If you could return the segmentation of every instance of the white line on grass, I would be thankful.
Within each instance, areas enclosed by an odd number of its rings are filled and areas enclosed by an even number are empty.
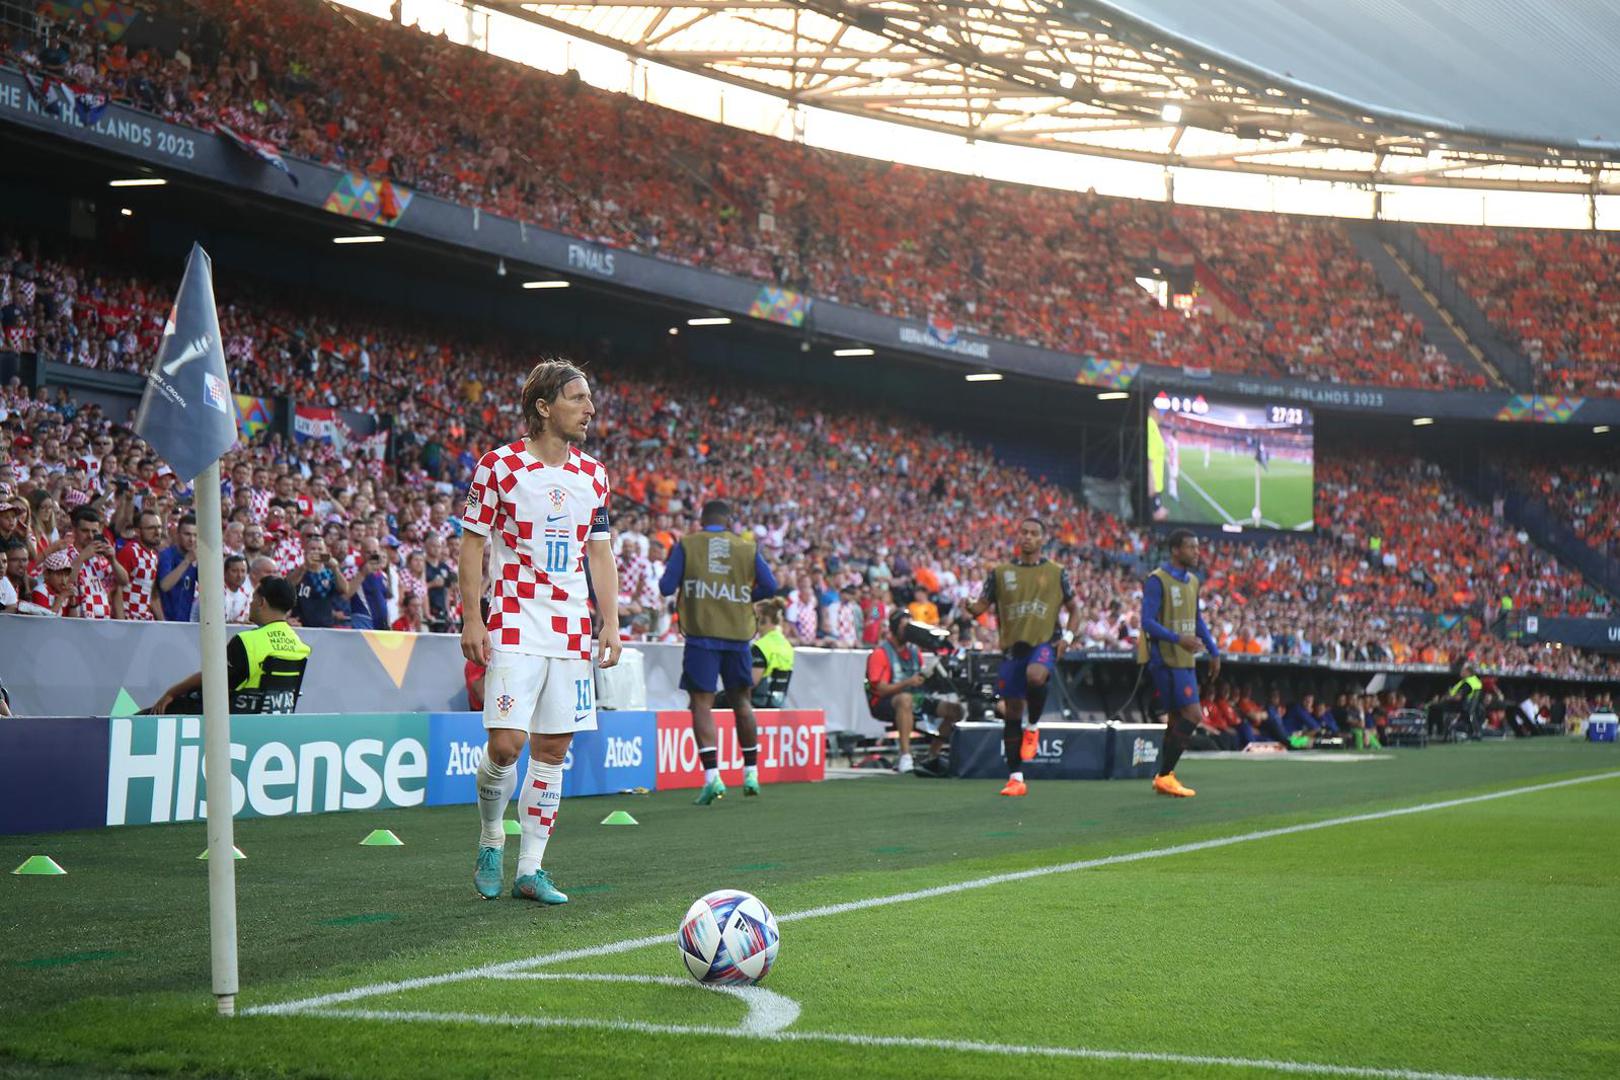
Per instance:
[[[1290,1074],[1368,1078],[1372,1080],[1503,1080],[1492,1076],[1276,1060],[1071,1047],[1022,1045],[963,1040],[786,1030],[765,1034],[712,1026],[654,1024],[645,1022],[581,1018],[470,1014],[423,1011],[311,1008],[301,1014],[323,1018],[410,1022],[469,1023],[518,1027],[590,1029],[656,1035],[707,1036],[762,1039],[775,1042],[828,1043],[867,1048],[931,1049],[1015,1057],[1033,1057],[1261,1069]]]
[[[1237,524],[1236,520],[1224,508],[1220,503],[1216,500],[1199,484],[1184,472],[1179,479],[1185,480],[1202,498],[1224,518],[1226,524]]]
[[[1351,824],[1377,821],[1480,803],[1620,777],[1620,770],[1459,798],[1297,824],[1166,847],[1093,858],[992,875],[919,890],[812,908],[779,916],[779,924],[825,917],[932,898],[1046,876],[1180,855]],[[592,959],[674,942],[674,934],[666,933],[571,949],[444,974],[374,984],[293,1001],[262,1005],[240,1010],[240,1015],[288,1015],[371,997],[480,978],[583,959]]]
[[[663,986],[721,994],[742,1001],[747,1007],[748,1013],[733,1034],[767,1036],[791,1027],[801,1013],[800,1005],[794,999],[756,985],[718,984],[703,984],[691,978],[629,974],[536,972],[506,972],[491,977],[498,980],[530,981],[620,983]]]

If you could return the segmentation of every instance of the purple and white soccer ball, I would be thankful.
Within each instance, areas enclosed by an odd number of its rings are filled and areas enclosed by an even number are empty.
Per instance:
[[[778,952],[780,936],[775,918],[763,902],[751,894],[736,890],[718,890],[702,897],[693,904],[682,921],[678,934],[678,943],[683,961],[693,977],[705,984],[753,984],[763,979],[772,967]]]

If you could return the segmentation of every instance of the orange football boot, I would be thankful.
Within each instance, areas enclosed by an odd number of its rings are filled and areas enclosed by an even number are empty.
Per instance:
[[[1172,773],[1156,777],[1153,781],[1153,790],[1159,794],[1180,798],[1193,797],[1196,791],[1181,784]]]
[[[999,794],[1003,796],[1020,797],[1027,795],[1028,789],[1024,781],[1010,778]]]
[[[1034,727],[1024,728],[1020,749],[1020,760],[1029,761],[1035,758],[1039,749],[1039,738],[1038,729]]]

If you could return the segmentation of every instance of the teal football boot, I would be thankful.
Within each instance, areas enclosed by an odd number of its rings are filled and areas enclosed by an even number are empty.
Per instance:
[[[560,905],[568,902],[568,897],[556,888],[546,870],[540,869],[533,874],[519,877],[515,880],[512,892],[514,898],[535,900],[548,905]]]
[[[706,782],[699,795],[694,801],[694,805],[705,806],[724,798],[727,788],[720,779],[716,778],[713,782]]]
[[[501,890],[503,871],[503,848],[480,845],[474,879],[475,889],[482,898],[489,900],[497,899]]]
[[[757,774],[750,772],[745,775],[743,790],[745,797],[756,797],[761,795],[761,786]]]

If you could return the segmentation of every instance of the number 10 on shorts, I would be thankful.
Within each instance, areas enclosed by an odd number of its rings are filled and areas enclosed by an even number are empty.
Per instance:
[[[575,681],[576,693],[576,704],[575,709],[576,713],[589,713],[592,708],[592,679],[580,679]]]

